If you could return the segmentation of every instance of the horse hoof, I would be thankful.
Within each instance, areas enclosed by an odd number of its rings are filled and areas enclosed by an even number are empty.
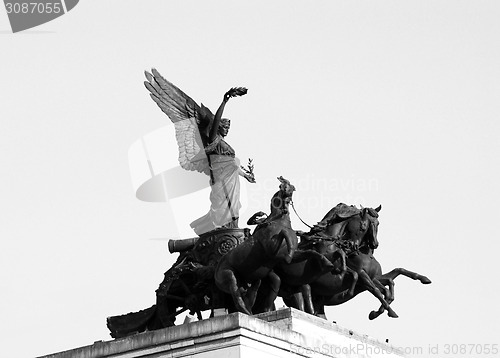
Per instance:
[[[399,317],[393,310],[392,312],[388,312],[388,316],[392,318],[397,318]]]
[[[369,315],[369,320],[372,320],[378,317],[378,315],[376,311],[371,311]]]
[[[424,276],[423,276],[420,281],[421,281],[422,284],[430,284],[431,282],[432,281],[428,278]]]

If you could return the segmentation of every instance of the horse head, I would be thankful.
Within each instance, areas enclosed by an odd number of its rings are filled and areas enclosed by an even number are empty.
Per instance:
[[[367,230],[363,238],[362,242],[366,244],[370,249],[375,249],[378,247],[379,243],[377,238],[379,221],[378,220],[378,212],[382,209],[380,204],[376,209],[370,208],[362,208],[361,214],[362,220],[366,222],[368,226]]]

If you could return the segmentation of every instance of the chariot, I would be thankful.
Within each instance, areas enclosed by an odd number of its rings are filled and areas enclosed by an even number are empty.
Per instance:
[[[202,319],[202,312],[210,310],[212,316],[215,309],[222,309],[231,305],[231,300],[216,287],[214,280],[214,274],[217,264],[224,255],[243,242],[250,236],[250,228],[220,228],[203,234],[198,237],[186,239],[170,240],[168,244],[169,252],[174,253],[178,252],[179,256],[171,268],[166,271],[163,280],[156,291],[156,304],[147,309],[118,316],[109,317],[106,322],[113,338],[122,337],[139,332],[173,326],[178,315],[187,311],[192,315],[196,315],[198,319]]]

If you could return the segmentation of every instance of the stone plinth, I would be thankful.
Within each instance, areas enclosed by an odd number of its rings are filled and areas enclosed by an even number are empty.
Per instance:
[[[292,309],[288,308],[253,316],[249,316],[239,313],[235,313],[150,332],[141,333],[124,338],[103,342],[97,342],[92,345],[45,356],[42,358],[84,358],[111,357],[115,358],[152,357],[158,358],[167,357],[220,358],[229,357],[233,358],[304,357],[343,357],[358,358],[371,357],[403,357],[394,348],[389,345],[340,327],[317,317]]]

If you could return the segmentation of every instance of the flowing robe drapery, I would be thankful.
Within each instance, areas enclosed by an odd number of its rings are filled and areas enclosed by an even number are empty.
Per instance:
[[[191,226],[197,235],[222,227],[227,227],[238,219],[239,213],[241,206],[239,198],[240,194],[239,169],[239,161],[234,155],[234,151],[220,136],[214,146],[208,151],[211,173],[211,191],[210,195],[211,207],[207,214],[192,222]]]

